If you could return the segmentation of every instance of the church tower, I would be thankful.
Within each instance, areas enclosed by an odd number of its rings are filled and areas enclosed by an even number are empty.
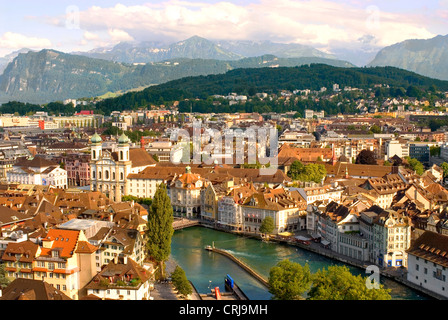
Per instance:
[[[100,159],[102,151],[102,138],[96,133],[92,136],[91,141],[91,160],[92,160],[96,161]]]
[[[121,161],[125,162],[130,160],[129,153],[129,138],[123,133],[118,140],[118,145],[117,149],[118,153],[118,160]]]

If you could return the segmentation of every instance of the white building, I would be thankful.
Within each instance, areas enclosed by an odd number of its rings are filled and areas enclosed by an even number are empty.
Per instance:
[[[401,158],[403,158],[407,156],[409,156],[409,145],[406,143],[401,143],[397,140],[391,140],[386,142],[386,147],[385,145],[386,153],[386,160],[388,160],[396,155]]]
[[[15,182],[23,184],[26,184],[54,186],[60,188],[67,188],[67,171],[61,168],[58,164],[40,157],[36,157],[31,160],[22,160],[15,164],[11,170],[7,172],[7,182]]]
[[[418,238],[407,252],[408,256],[408,267],[407,280],[421,287],[448,298],[448,284],[447,280],[448,272],[448,261],[446,256],[448,252],[448,236],[428,231],[426,231]]]
[[[225,226],[230,229],[241,231],[243,227],[243,214],[241,205],[244,203],[247,198],[257,191],[253,185],[254,184],[248,184],[233,188],[229,193],[221,198],[218,202],[218,221],[221,225]]]
[[[118,142],[117,151],[111,152],[102,148],[102,138],[96,133],[91,139],[91,158],[90,165],[91,191],[99,191],[105,193],[112,200],[117,202],[121,201],[122,196],[131,194],[129,192],[130,187],[128,179],[128,175],[138,173],[150,166],[156,166],[156,161],[146,151],[140,148],[129,149],[129,138],[124,134],[119,138]]]
[[[374,263],[382,267],[407,267],[407,255],[406,250],[410,247],[411,237],[411,227],[409,223],[408,218],[392,210],[386,210],[376,216],[373,222],[373,255]]]
[[[269,192],[257,192],[248,198],[242,206],[242,210],[244,231],[254,233],[258,233],[263,220],[270,215],[274,222],[274,229],[273,234],[288,232],[293,232],[306,229],[306,202],[300,194],[296,191],[289,192],[283,189],[270,189]]]
[[[153,271],[149,268],[145,268],[139,265],[131,259],[125,258],[122,264],[116,261],[112,261],[101,270],[86,287],[87,291],[87,295],[93,295],[103,299],[124,300],[150,300],[150,291],[153,287],[152,279]]]
[[[325,112],[323,110],[319,112],[307,109],[305,111],[305,119],[313,119],[315,115],[318,118],[324,118],[325,114]]]
[[[190,167],[186,167],[186,173],[174,178],[168,186],[168,196],[170,197],[174,212],[175,215],[184,216],[190,218],[196,218],[200,217],[201,209],[201,192],[204,187],[205,189],[205,180],[200,175],[192,173]]]

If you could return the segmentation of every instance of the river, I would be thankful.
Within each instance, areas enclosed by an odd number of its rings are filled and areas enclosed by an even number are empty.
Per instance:
[[[217,248],[227,250],[239,259],[243,261],[267,279],[269,275],[269,269],[285,258],[303,265],[308,264],[312,273],[332,265],[343,265],[343,263],[324,257],[312,252],[299,248],[282,244],[265,242],[202,227],[194,227],[175,231],[172,240],[171,260],[183,268],[188,278],[200,293],[209,293],[211,288],[218,286],[220,290],[224,291],[224,279],[227,273],[234,279],[250,300],[271,300],[271,295],[267,289],[227,257],[205,250],[205,246],[214,244]],[[428,298],[409,288],[386,278],[381,277],[381,283],[387,288],[391,289],[391,295],[393,300],[424,300]],[[362,269],[348,266],[353,274],[367,276]]]

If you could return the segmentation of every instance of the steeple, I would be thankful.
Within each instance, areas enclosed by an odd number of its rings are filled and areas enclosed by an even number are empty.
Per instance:
[[[101,156],[102,150],[102,138],[95,132],[91,139],[91,160],[99,160]]]
[[[128,161],[130,160],[129,155],[129,139],[124,133],[119,137],[118,142],[118,144],[117,149],[119,157],[119,161]]]
[[[335,150],[334,144],[332,144],[332,165],[335,165],[337,161]]]

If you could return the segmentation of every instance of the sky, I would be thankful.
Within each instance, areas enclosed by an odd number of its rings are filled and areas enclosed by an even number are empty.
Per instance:
[[[247,0],[240,1],[200,0],[126,0],[119,1],[93,0],[26,1],[22,0],[10,1],[0,0],[0,57],[22,48],[38,50],[46,48],[65,52],[86,51],[99,47],[109,47],[124,41],[163,41],[167,43],[184,40],[195,35],[211,40],[270,40],[274,42],[306,44],[332,54],[337,48],[369,48],[375,50],[408,39],[427,39],[435,36],[448,34],[448,0],[417,1],[413,0]]]

